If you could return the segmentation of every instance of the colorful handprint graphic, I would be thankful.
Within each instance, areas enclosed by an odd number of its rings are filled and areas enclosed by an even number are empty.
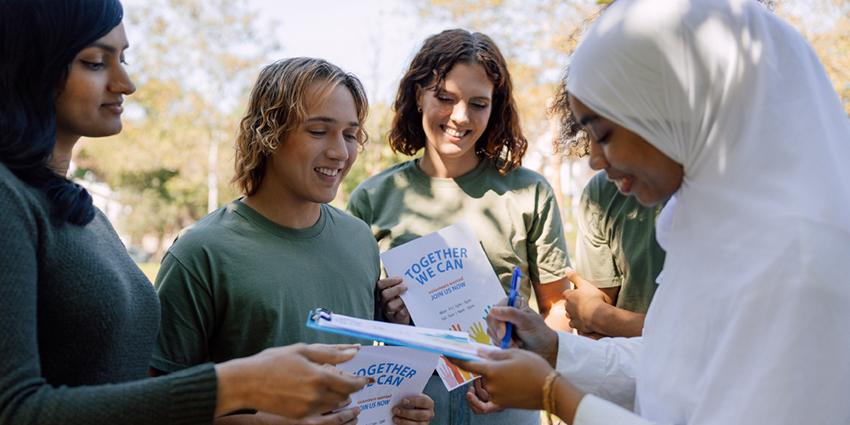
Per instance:
[[[491,344],[490,338],[486,332],[484,325],[480,322],[475,322],[470,328],[470,337],[476,342],[483,344]]]

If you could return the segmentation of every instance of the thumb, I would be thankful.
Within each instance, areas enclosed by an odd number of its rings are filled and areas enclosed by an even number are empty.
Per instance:
[[[584,279],[572,268],[568,268],[565,275],[568,279],[574,286],[577,289],[589,283]]]
[[[353,345],[345,345],[339,346],[335,345],[313,344],[302,348],[299,353],[312,362],[320,364],[330,364],[335,365],[350,360],[356,355],[359,350],[359,346]]]

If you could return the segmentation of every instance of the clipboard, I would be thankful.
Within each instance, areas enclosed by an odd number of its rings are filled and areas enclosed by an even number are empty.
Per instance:
[[[320,331],[380,342],[387,344],[410,347],[415,349],[437,353],[446,356],[471,361],[484,361],[477,353],[479,349],[493,351],[499,348],[478,343],[470,339],[467,332],[452,331],[404,325],[361,319],[334,313],[324,308],[316,308],[308,314],[306,326]]]

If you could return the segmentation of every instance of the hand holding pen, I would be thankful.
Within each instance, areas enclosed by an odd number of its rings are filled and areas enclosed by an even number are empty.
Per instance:
[[[518,294],[518,286],[522,275],[519,267],[515,266],[512,273],[510,290],[509,290],[507,307],[514,307],[516,303],[516,299]],[[506,322],[505,334],[502,339],[500,346],[500,348],[504,349],[508,348],[512,337],[513,325],[511,322]]]

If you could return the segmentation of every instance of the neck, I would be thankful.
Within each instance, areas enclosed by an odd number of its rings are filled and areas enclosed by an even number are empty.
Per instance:
[[[65,176],[67,173],[72,156],[73,148],[80,137],[64,137],[58,134],[57,134],[54,147],[48,163],[49,168],[60,175]]]
[[[297,229],[308,228],[317,222],[321,214],[321,203],[292,200],[291,197],[282,195],[283,191],[278,191],[271,185],[264,182],[254,195],[244,197],[243,202],[271,221],[285,227]]]
[[[472,152],[468,155],[456,158],[444,158],[427,146],[426,147],[423,156],[419,162],[419,166],[426,175],[437,178],[456,178],[464,175],[475,169],[481,160]]]

